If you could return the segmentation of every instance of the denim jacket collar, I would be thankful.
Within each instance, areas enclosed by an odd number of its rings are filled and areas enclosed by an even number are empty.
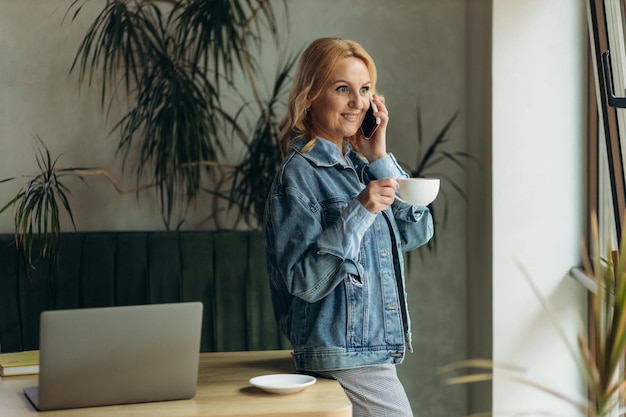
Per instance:
[[[292,149],[302,154],[303,157],[318,166],[323,167],[328,167],[336,165],[346,166],[338,148],[333,142],[317,136],[315,145],[310,151],[302,153],[301,149],[312,139],[308,138],[303,138],[298,140],[292,145]],[[344,141],[343,143],[345,156],[352,151],[352,147],[348,142]]]

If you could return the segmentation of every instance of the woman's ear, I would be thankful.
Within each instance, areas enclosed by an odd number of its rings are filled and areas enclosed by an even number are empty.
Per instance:
[[[320,94],[314,95],[313,96],[310,90],[306,96],[306,107],[309,108],[310,108],[312,104],[319,95]]]

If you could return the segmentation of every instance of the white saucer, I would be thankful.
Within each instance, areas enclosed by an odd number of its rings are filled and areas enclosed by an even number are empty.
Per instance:
[[[254,377],[249,380],[250,384],[267,392],[278,394],[290,394],[300,391],[316,382],[316,378],[308,375],[298,374],[270,374]]]

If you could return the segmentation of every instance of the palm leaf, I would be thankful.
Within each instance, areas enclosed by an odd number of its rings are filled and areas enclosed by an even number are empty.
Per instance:
[[[15,241],[21,248],[29,265],[33,266],[34,258],[34,242],[36,238],[40,243],[39,257],[54,259],[58,256],[61,230],[61,224],[60,217],[62,212],[66,213],[75,231],[76,229],[74,218],[68,199],[69,190],[61,179],[66,176],[76,177],[82,179],[80,175],[75,174],[74,170],[85,168],[58,169],[56,165],[59,158],[53,160],[42,139],[38,136],[34,136],[36,143],[36,161],[40,172],[30,179],[25,186],[18,191],[17,195],[0,209],[0,213],[12,208],[14,209]],[[3,182],[7,181],[15,178],[3,180]]]
[[[436,170],[442,163],[450,162],[464,169],[467,161],[476,161],[472,155],[464,151],[451,151],[445,147],[450,146],[449,131],[460,113],[457,109],[429,144],[424,144],[423,126],[420,108],[418,106],[416,115],[417,127],[417,143],[418,147],[415,165],[412,166],[403,161],[399,161],[402,167],[408,172],[411,177],[433,177],[442,179],[440,194],[438,198],[442,212],[441,217],[433,204],[429,206],[435,224],[445,225],[447,221],[449,212],[447,186],[449,186],[467,202],[467,196],[462,186],[453,178],[446,173]],[[431,250],[436,249],[437,234],[425,246]]]
[[[116,123],[112,131],[119,131],[118,151],[125,167],[137,150],[139,156],[134,168],[138,184],[148,172],[157,189],[157,197],[166,228],[170,229],[174,209],[182,206],[184,214],[200,190],[203,176],[213,177],[215,166],[204,162],[217,161],[223,156],[226,125],[234,121],[222,107],[220,97],[221,86],[224,82],[236,90],[234,79],[235,69],[242,68],[260,105],[254,78],[255,70],[254,59],[250,53],[252,45],[259,45],[261,30],[278,40],[278,23],[271,2],[266,0],[179,0],[168,9],[157,7],[156,1],[108,0],[90,27],[76,54],[71,70],[79,71],[79,82],[94,82],[96,74],[101,73],[101,93],[103,105],[108,93],[114,97],[117,85],[123,85],[130,104],[128,112]],[[87,0],[72,1],[68,12],[75,21]],[[178,220],[177,227],[185,220]]]
[[[251,137],[247,144],[246,157],[238,164],[233,173],[230,197],[231,206],[236,204],[241,210],[241,214],[248,226],[262,225],[265,202],[273,180],[282,159],[280,154],[278,121],[282,113],[276,108],[280,106],[282,96],[286,94],[287,84],[290,79],[289,75],[296,62],[297,55],[291,55],[277,72],[270,96],[266,101],[252,131]],[[251,103],[247,103],[239,110],[238,115],[242,115],[244,111]],[[240,127],[237,132],[246,130]]]

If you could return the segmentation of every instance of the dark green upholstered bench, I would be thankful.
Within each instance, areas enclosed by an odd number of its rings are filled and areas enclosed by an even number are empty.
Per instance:
[[[190,232],[95,232],[62,234],[60,258],[55,266],[43,261],[36,262],[36,271],[26,267],[22,253],[16,249],[13,235],[0,235],[0,348],[2,352],[39,349],[39,315],[43,310],[189,301],[203,301],[204,313],[201,351],[223,351],[289,349],[289,343],[280,333],[274,320],[265,266],[262,233],[251,231],[194,231]]]

